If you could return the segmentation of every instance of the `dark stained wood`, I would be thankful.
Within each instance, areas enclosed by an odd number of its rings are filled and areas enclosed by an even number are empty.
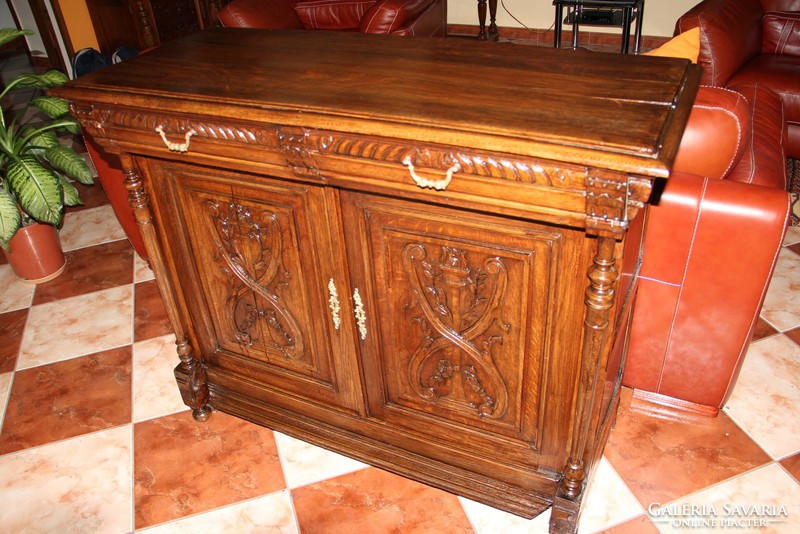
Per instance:
[[[57,89],[95,140],[121,155],[130,196],[176,336],[180,363],[175,371],[182,397],[199,421],[207,418],[213,407],[410,477],[529,518],[552,506],[551,531],[575,532],[586,483],[601,455],[616,409],[646,209],[654,178],[667,176],[696,90],[698,70],[685,61],[574,52],[500,44],[491,47],[464,40],[405,39],[344,33],[206,30]]]
[[[101,52],[111,55],[120,45],[140,50],[150,49],[177,38],[217,24],[216,15],[220,8],[228,2],[225,0],[87,0],[87,6]]]

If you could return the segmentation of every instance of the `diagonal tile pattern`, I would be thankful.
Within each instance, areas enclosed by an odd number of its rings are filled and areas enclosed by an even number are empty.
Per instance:
[[[529,521],[377,469],[219,412],[204,424],[195,423],[180,398],[172,371],[177,362],[172,333],[150,269],[131,249],[99,187],[88,190],[86,207],[68,212],[62,233],[69,263],[63,276],[35,287],[18,282],[0,257],[0,532],[207,533],[404,533],[408,532],[500,534],[546,533],[549,511]],[[676,514],[684,505],[722,510],[725,505],[786,507],[786,515],[765,516],[770,522],[758,532],[800,532],[800,307],[797,296],[800,277],[800,228],[790,228],[765,304],[761,323],[730,401],[717,419],[656,417],[642,409],[626,390],[614,431],[589,493],[579,532],[637,533],[684,532],[670,520],[691,520]],[[716,527],[690,528],[699,532],[723,532]],[[748,532],[735,524],[729,531]]]

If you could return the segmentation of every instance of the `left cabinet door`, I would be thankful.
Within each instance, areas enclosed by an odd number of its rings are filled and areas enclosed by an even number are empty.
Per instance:
[[[335,265],[334,236],[325,188],[293,183],[277,179],[180,164],[148,160],[151,195],[159,195],[155,207],[169,261],[174,265],[190,320],[190,328],[209,372],[209,381],[272,403],[290,405],[300,398],[356,412],[360,403],[358,369],[352,351],[340,350],[348,340],[348,326],[336,318],[342,313],[336,300],[336,280],[344,278]]]

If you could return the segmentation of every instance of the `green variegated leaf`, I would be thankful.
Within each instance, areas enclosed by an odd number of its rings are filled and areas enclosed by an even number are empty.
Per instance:
[[[0,47],[16,39],[21,36],[26,35],[32,35],[35,33],[31,30],[21,30],[14,28],[4,28],[0,30]]]
[[[59,176],[63,190],[63,201],[65,206],[78,206],[83,205],[83,201],[80,198],[79,192],[71,182],[67,178],[62,175]]]
[[[21,225],[21,216],[16,201],[12,195],[4,189],[0,188],[0,246],[7,250],[9,242]]]
[[[58,97],[46,96],[31,99],[31,104],[52,118],[57,118],[66,115],[69,111],[69,105],[67,101]]]
[[[60,224],[63,210],[63,191],[61,183],[57,175],[38,161],[36,157],[27,155],[9,160],[6,169],[6,177],[10,186],[16,193],[21,208],[36,221],[56,225]]]
[[[53,147],[60,146],[60,143],[57,134],[52,130],[45,130],[35,134],[30,139],[28,143],[29,146],[39,149],[45,149]],[[31,126],[26,126],[21,128],[19,132],[18,137],[22,138],[26,137],[37,130]]]
[[[9,85],[12,84],[17,88],[46,88],[53,87],[64,84],[68,79],[64,74],[58,71],[52,70],[40,75],[29,73],[22,73],[15,77]]]
[[[90,185],[94,183],[92,174],[84,158],[68,147],[60,145],[54,147],[48,148],[45,153],[45,157],[50,164],[55,168],[70,177],[85,185]]]

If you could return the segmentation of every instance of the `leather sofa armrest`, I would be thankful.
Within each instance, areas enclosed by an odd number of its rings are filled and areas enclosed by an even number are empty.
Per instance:
[[[392,34],[399,30],[430,8],[438,0],[379,0],[365,13],[358,30],[363,33]]]
[[[294,9],[295,0],[235,0],[219,10],[218,19],[223,27],[257,28],[268,29],[304,29],[302,22]]]
[[[734,382],[753,332],[784,236],[790,213],[789,194],[783,190],[678,173],[674,173],[666,182],[662,195],[655,205],[650,206],[642,269],[623,383],[629,386],[716,409],[722,406]]]
[[[673,170],[719,179],[725,177],[736,165],[742,156],[746,143],[746,138],[751,135],[751,106],[742,94],[735,91],[717,87],[701,86],[698,90],[673,166]]]

